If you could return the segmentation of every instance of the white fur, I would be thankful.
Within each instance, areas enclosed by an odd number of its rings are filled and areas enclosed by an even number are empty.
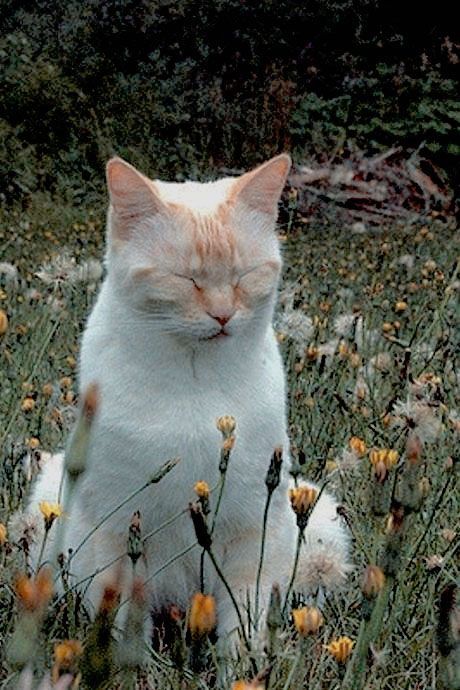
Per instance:
[[[244,602],[247,590],[253,591],[259,555],[263,513],[266,496],[265,476],[274,447],[283,446],[285,458],[282,485],[275,491],[269,516],[261,595],[265,603],[273,581],[285,586],[291,575],[297,532],[287,493],[289,461],[286,415],[286,396],[283,366],[271,323],[276,292],[261,306],[257,319],[229,322],[231,337],[214,340],[199,340],[165,332],[159,323],[138,313],[127,290],[120,288],[119,281],[128,253],[122,258],[109,254],[109,270],[83,336],[80,369],[80,390],[97,380],[101,391],[101,406],[95,422],[88,465],[66,523],[65,547],[76,548],[87,532],[149,478],[167,460],[180,456],[181,463],[157,485],[151,486],[106,521],[73,560],[70,569],[78,581],[125,551],[131,514],[139,508],[144,535],[183,510],[194,497],[193,484],[205,479],[211,487],[217,484],[221,434],[216,428],[216,417],[232,414],[237,419],[236,444],[231,456],[225,489],[213,539],[213,548],[234,591]],[[199,589],[200,548],[196,548],[151,580],[154,606],[171,602],[187,608],[191,595]],[[305,551],[327,543],[339,559],[346,560],[347,536],[337,517],[333,499],[324,493],[310,518]],[[195,541],[191,518],[185,513],[147,543],[146,558],[148,576]],[[235,615],[229,600],[210,563],[206,560],[206,591],[217,595],[220,632],[229,632],[235,625]],[[199,190],[199,206],[211,208],[216,198],[214,192],[229,189],[229,181],[204,185],[168,185],[168,201],[178,189],[180,201]],[[55,467],[41,476],[33,501],[55,498],[60,475]],[[96,578],[88,593],[96,606],[102,583],[113,575],[113,569]],[[265,249],[274,260],[280,258],[273,228]],[[267,228],[254,226],[258,213],[250,212],[253,236],[264,236]],[[300,566],[298,585],[304,583]],[[210,502],[215,506],[215,493]]]

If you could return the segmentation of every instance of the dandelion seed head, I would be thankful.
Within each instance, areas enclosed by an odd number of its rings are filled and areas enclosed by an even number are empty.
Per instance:
[[[28,545],[35,543],[41,538],[43,531],[41,522],[37,514],[26,513],[21,511],[17,511],[12,514],[8,522],[8,531],[12,542],[19,543],[24,539]]]
[[[0,262],[0,276],[4,278],[5,282],[10,283],[16,284],[18,280],[19,275],[18,270],[12,263],[6,262]]]
[[[442,422],[438,415],[438,409],[424,402],[408,400],[404,401],[398,400],[393,407],[392,414],[392,425],[401,428],[405,427],[416,432],[422,443],[435,441],[439,436],[442,430]]]
[[[399,257],[397,261],[399,265],[403,266],[406,270],[410,271],[413,267],[414,265],[415,259],[414,255],[410,254],[404,254]]]
[[[343,586],[349,573],[352,569],[351,564],[347,561],[342,549],[332,542],[324,543],[307,541],[305,555],[299,568],[298,579],[308,590],[314,591],[319,588],[323,588],[330,591],[339,588]]]
[[[275,327],[278,332],[285,337],[290,339],[302,350],[306,347],[313,336],[314,332],[314,327],[312,319],[302,311],[297,309],[289,308],[280,314],[276,320]]]
[[[361,464],[361,456],[353,450],[347,449],[349,448],[344,448],[341,452],[337,459],[337,465],[340,471],[345,472],[350,471],[357,467]]]

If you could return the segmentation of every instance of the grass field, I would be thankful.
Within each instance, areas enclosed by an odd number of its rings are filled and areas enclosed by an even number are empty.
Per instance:
[[[99,688],[237,688],[296,689],[368,688],[374,690],[460,688],[460,614],[454,600],[459,578],[459,496],[458,485],[460,409],[458,358],[459,314],[458,235],[454,224],[431,215],[404,226],[351,228],[316,222],[296,213],[294,198],[281,228],[285,267],[276,324],[289,382],[290,428],[294,476],[307,476],[336,493],[353,537],[353,567],[343,587],[333,588],[339,579],[331,553],[311,566],[321,584],[333,586],[321,606],[322,626],[310,634],[289,616],[281,621],[273,604],[267,647],[221,659],[207,638],[205,622],[193,644],[191,657],[182,644],[183,622],[178,622],[179,636],[173,657],[150,650],[143,665],[136,639],[109,640],[112,609],[108,604],[95,623],[89,623],[80,599],[72,593],[63,601],[48,600],[47,582],[28,581],[28,550],[35,528],[17,517],[39,463],[40,451],[62,448],[78,412],[77,370],[79,339],[102,273],[104,204],[74,208],[42,197],[25,210],[2,210],[0,220],[0,339],[0,435],[3,446],[0,470],[0,687],[37,687],[44,673],[52,669],[55,678],[69,670],[74,687]],[[349,643],[330,645],[341,636],[353,641],[351,655],[347,657]],[[36,682],[28,685],[27,674],[33,668]],[[196,655],[209,657],[201,670]],[[65,647],[56,646],[68,639],[79,641]]]

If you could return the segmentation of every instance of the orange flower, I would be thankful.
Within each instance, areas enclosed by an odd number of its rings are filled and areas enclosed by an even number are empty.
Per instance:
[[[21,403],[21,408],[23,412],[29,412],[33,410],[35,406],[35,399],[29,396],[25,398],[24,398]]]
[[[197,481],[194,486],[194,490],[199,498],[209,498],[210,493],[209,486],[206,481]]]
[[[216,608],[214,596],[197,593],[193,596],[190,610],[188,626],[193,637],[200,637],[208,634],[216,627]]]
[[[383,464],[387,470],[388,470],[396,464],[398,460],[399,456],[398,452],[396,450],[388,449],[372,449],[369,454],[370,461],[374,467]]]
[[[58,681],[60,676],[66,673],[77,674],[77,662],[83,651],[83,645],[77,640],[66,640],[54,645],[54,658],[55,662],[52,669],[52,680],[55,685]]]
[[[4,335],[7,332],[8,328],[8,317],[6,313],[3,309],[0,309],[0,335]]]
[[[54,655],[55,663],[59,665],[61,668],[69,668],[76,658],[81,655],[83,651],[83,647],[81,642],[77,640],[65,640],[65,641],[55,644],[54,649]]]
[[[301,515],[308,512],[315,502],[318,494],[318,491],[313,487],[305,485],[304,486],[296,487],[289,490],[289,496],[292,508],[297,515]]]
[[[36,611],[44,608],[48,603],[53,593],[53,586],[51,572],[48,568],[41,568],[35,577],[29,578],[24,575],[20,575],[16,580],[15,587],[16,593],[23,607],[31,611]]]
[[[394,308],[395,312],[400,313],[406,310],[408,306],[407,302],[403,301],[404,300],[400,300],[396,302]]]
[[[6,543],[7,539],[7,531],[6,526],[2,523],[0,523],[0,546],[4,545]]]
[[[253,681],[249,682],[242,680],[236,680],[232,685],[232,690],[264,690],[264,686],[257,681]]]
[[[345,663],[349,657],[352,651],[355,642],[346,636],[343,636],[333,641],[329,644],[325,645],[325,649],[335,658],[338,663]]]
[[[314,345],[310,345],[306,350],[305,354],[306,354],[307,358],[312,361],[317,359],[319,355],[319,348]]]
[[[297,609],[292,609],[292,614],[296,631],[303,637],[312,634],[316,634],[321,626],[323,625],[323,616],[317,607],[302,607]]]
[[[352,451],[357,455],[361,457],[365,455],[367,451],[367,447],[365,442],[360,437],[352,436],[349,440],[349,446]]]

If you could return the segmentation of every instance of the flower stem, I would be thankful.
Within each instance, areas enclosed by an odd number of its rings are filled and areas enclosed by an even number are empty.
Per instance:
[[[232,602],[238,619],[240,628],[244,643],[250,655],[252,652],[250,643],[247,636],[244,624],[238,604],[231,588],[219,566],[211,549],[210,548],[207,552],[217,574],[225,588]],[[251,665],[257,674],[257,669],[254,660],[251,655]]]
[[[299,528],[298,532],[296,550],[293,568],[290,581],[287,589],[286,594],[284,605],[282,611],[282,615],[284,616],[286,612],[289,603],[289,599],[294,582],[296,577],[299,559],[301,546],[303,538],[304,530]]]
[[[48,537],[49,532],[49,528],[45,528],[45,531],[41,545],[39,554],[37,560],[37,572],[41,567],[41,563],[43,556]]]
[[[383,618],[394,582],[394,577],[387,576],[384,586],[376,599],[369,621],[362,621],[356,645],[353,656],[347,668],[343,683],[344,690],[357,690],[363,688],[366,671],[368,654],[370,646],[376,639],[381,629]]]
[[[177,465],[180,459],[176,458],[163,464],[155,474],[141,486],[135,490],[113,509],[106,514],[88,533],[72,553],[69,559],[69,563],[100,527],[106,522],[117,512],[135,497],[151,485],[157,483]]]
[[[263,520],[261,542],[259,560],[256,579],[255,600],[255,605],[254,622],[256,631],[258,627],[259,611],[259,603],[260,583],[264,558],[266,537],[266,533],[269,509],[272,496],[272,492],[268,491],[264,511]]]

